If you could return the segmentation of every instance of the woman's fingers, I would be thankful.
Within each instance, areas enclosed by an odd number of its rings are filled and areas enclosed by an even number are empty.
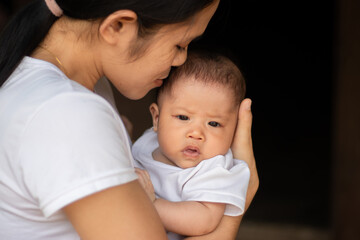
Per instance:
[[[146,170],[138,169],[140,168],[135,168],[135,172],[138,176],[138,181],[139,179],[140,184],[143,188],[152,201],[152,203],[155,199],[155,194],[153,185],[151,181],[151,179],[149,174]]]
[[[147,189],[147,187],[149,184],[150,178],[147,172],[147,171],[137,168],[135,168],[135,172],[138,176],[138,179],[141,185],[144,189]]]
[[[231,147],[235,158],[240,159],[245,161],[249,164],[252,161],[254,161],[251,132],[252,122],[251,103],[253,102],[249,99],[244,99],[241,104],[239,110],[237,127],[233,142]]]
[[[251,103],[252,103],[250,99],[244,99],[241,104],[239,109],[237,130],[236,131],[233,142],[232,147],[233,154],[235,158],[247,162],[250,172],[250,176],[247,193],[245,205],[245,211],[249,207],[256,193],[259,186],[259,180],[253,150],[251,132],[252,122]]]
[[[138,177],[138,181],[139,181],[141,186],[145,189],[145,183],[142,171],[140,169],[136,168],[135,169],[135,173],[136,173]]]

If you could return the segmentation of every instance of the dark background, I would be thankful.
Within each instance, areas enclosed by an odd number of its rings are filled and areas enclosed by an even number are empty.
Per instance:
[[[331,227],[332,162],[331,157],[332,132],[334,64],[334,31],[336,24],[335,0],[279,0],[275,1],[263,0],[247,0],[229,1],[223,0],[219,8],[202,39],[194,43],[190,47],[206,46],[217,50],[221,49],[230,53],[235,57],[246,78],[247,86],[247,96],[253,100],[252,110],[254,115],[253,132],[254,150],[260,178],[260,186],[252,204],[245,216],[245,220],[278,223],[303,224],[326,229]],[[127,100],[116,94],[119,110],[130,118],[134,125],[134,138],[138,137],[144,129],[150,126],[150,115],[147,108],[153,96],[151,91],[148,96],[139,101]],[[3,12],[0,16],[0,28],[7,21],[8,17],[27,1],[1,1]]]

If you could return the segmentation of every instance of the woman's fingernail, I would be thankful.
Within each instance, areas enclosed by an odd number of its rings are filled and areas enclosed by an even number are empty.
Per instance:
[[[249,98],[248,104],[246,108],[246,109],[250,111],[251,109],[252,102]]]

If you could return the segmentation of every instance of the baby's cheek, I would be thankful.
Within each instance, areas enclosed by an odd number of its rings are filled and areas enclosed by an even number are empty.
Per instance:
[[[230,144],[227,144],[227,143],[224,138],[224,140],[220,141],[214,142],[213,143],[208,145],[207,147],[208,151],[208,157],[206,158],[210,158],[219,155],[225,155],[229,149],[230,148]]]

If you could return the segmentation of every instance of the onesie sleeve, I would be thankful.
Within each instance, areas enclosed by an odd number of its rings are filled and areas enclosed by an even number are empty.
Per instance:
[[[182,187],[182,200],[187,201],[196,201],[226,203],[225,215],[233,216],[237,216],[244,213],[246,195],[250,174],[248,166],[244,161],[232,159],[232,154],[226,156],[228,158],[231,156],[231,160],[227,159],[223,156],[217,156],[213,159],[205,160],[192,170],[191,174],[187,175],[187,179],[180,180],[184,183]]]
[[[100,97],[90,93],[65,93],[50,99],[37,110],[29,121],[21,139],[19,157],[22,168],[22,176],[29,192],[37,203],[45,216],[48,217],[65,206],[79,199],[110,187],[115,186],[129,182],[137,178],[132,165],[132,158],[126,132],[120,118],[108,103]]]

